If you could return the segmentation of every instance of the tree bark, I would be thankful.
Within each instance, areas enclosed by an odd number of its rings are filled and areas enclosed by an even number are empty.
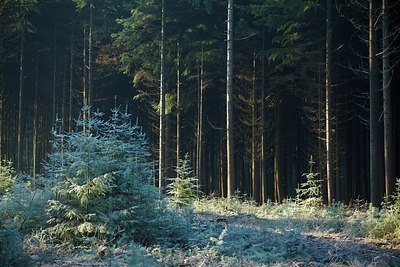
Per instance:
[[[202,170],[203,154],[202,148],[203,148],[203,113],[203,89],[204,83],[203,79],[204,73],[204,67],[203,50],[202,52],[200,66],[198,76],[199,81],[198,84],[198,112],[197,135],[197,154],[196,175],[198,180],[203,187],[205,183]]]
[[[325,64],[326,70],[326,82],[325,86],[326,100],[325,106],[326,124],[326,166],[327,188],[327,201],[329,206],[331,206],[333,201],[334,193],[333,171],[332,142],[332,123],[331,96],[331,63],[332,53],[331,49],[332,37],[332,5],[331,0],[327,0],[326,28],[326,60]]]
[[[52,108],[52,123],[55,127],[56,119],[56,98],[57,78],[57,27],[55,21],[54,24],[54,38],[53,65],[53,85]]]
[[[37,145],[38,141],[37,143],[38,137],[37,139],[38,131],[38,99],[39,79],[39,51],[37,54],[35,73],[35,85],[34,102],[33,123],[33,129],[32,150],[32,159],[33,163],[32,170],[32,175],[34,180],[37,172],[37,154],[38,156],[37,149],[38,151]]]
[[[379,207],[380,203],[379,162],[379,139],[378,141],[379,133],[379,103],[378,80],[377,49],[377,4],[377,0],[370,0],[369,7],[369,72],[370,114],[369,118],[370,128],[370,190],[370,196],[371,202],[374,207]]]
[[[89,106],[88,113],[88,117],[89,119],[91,115],[91,111],[93,108],[93,97],[94,99],[93,92],[93,46],[92,42],[93,26],[93,1],[91,0],[89,2],[89,27],[88,48],[88,108]]]
[[[256,140],[257,136],[257,117],[256,119],[257,111],[257,107],[256,109],[257,104],[256,81],[256,55],[254,51],[253,56],[253,63],[252,86],[252,152],[251,150],[252,156],[252,164],[251,168],[252,178],[252,189],[254,201],[260,204],[260,179],[258,162],[257,151],[257,144]]]
[[[266,96],[265,65],[265,57],[263,54],[261,61],[261,119],[261,198],[263,204],[268,203],[268,191],[267,170],[267,158],[266,154],[267,152],[267,148],[266,119],[266,105],[265,101]],[[263,29],[262,42],[262,51],[265,52],[265,29]]]
[[[176,94],[177,94],[176,106],[177,110],[176,135],[176,170],[177,168],[176,176],[179,177],[179,171],[178,171],[180,164],[180,129],[181,125],[180,116],[180,48],[179,41],[177,41],[177,67],[176,65],[177,71],[177,82],[176,87],[177,85],[177,90]]]
[[[385,176],[385,200],[389,201],[390,196],[394,193],[394,168],[393,137],[392,114],[391,99],[390,76],[390,71],[389,46],[390,42],[389,37],[389,28],[388,15],[387,0],[382,0],[382,67],[383,77],[382,81],[383,91],[384,135],[384,154]]]
[[[73,78],[74,58],[74,23],[73,21],[72,26],[70,40],[70,57],[69,76],[69,109],[68,122],[69,120],[68,128],[69,132],[72,132],[73,122],[72,116],[73,116]]]
[[[226,114],[227,118],[226,119],[227,130],[226,128],[227,136],[227,197],[229,198],[233,197],[236,189],[235,165],[234,150],[233,127],[233,0],[228,0],[228,8],[227,31],[227,79]]]
[[[159,114],[159,154],[159,191],[161,194],[164,183],[165,153],[165,91],[166,87],[165,76],[165,0],[162,0],[161,13],[161,32],[160,55],[160,62],[161,66],[160,73],[160,98],[159,109],[160,107]]]
[[[82,94],[83,92],[82,98],[83,96],[82,102],[83,108],[83,112],[82,116],[84,121],[83,128],[84,133],[86,130],[86,122],[85,122],[87,115],[86,109],[88,105],[88,101],[87,96],[88,96],[87,87],[87,65],[88,60],[87,55],[87,41],[86,37],[87,33],[86,25],[83,25],[83,34],[84,32],[83,41],[83,89]]]
[[[22,134],[23,128],[22,130],[23,124],[23,109],[24,87],[24,31],[22,28],[21,33],[20,47],[19,78],[19,89],[18,122],[18,132],[17,136],[18,148],[17,169],[17,171],[22,171],[23,161],[23,141]]]

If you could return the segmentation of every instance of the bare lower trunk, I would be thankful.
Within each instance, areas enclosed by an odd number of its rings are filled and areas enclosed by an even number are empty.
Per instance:
[[[24,87],[24,32],[25,31],[21,30],[20,54],[20,62],[19,70],[20,68],[19,85],[19,92],[18,125],[18,135],[17,133],[18,150],[17,171],[22,171],[23,162],[23,141],[22,134],[23,128],[22,130],[23,124],[23,109]]]
[[[161,71],[160,72],[160,90],[159,117],[160,121],[159,128],[159,192],[162,193],[162,188],[164,184],[163,180],[164,180],[165,156],[165,91],[166,87],[165,76],[165,0],[162,0],[162,6],[161,33],[160,56]]]
[[[325,105],[325,111],[326,119],[325,117],[326,129],[326,166],[327,188],[327,195],[328,205],[331,206],[333,201],[334,192],[333,171],[333,160],[332,153],[333,155],[332,136],[332,127],[331,92],[331,54],[332,20],[332,7],[331,0],[327,0],[326,30],[326,60],[325,64],[326,70],[326,79],[325,90],[326,94]]]
[[[374,207],[378,207],[380,205],[379,160],[378,156],[379,154],[379,139],[378,141],[379,133],[379,103],[378,80],[378,69],[376,53],[377,54],[377,13],[377,7],[376,0],[370,0],[369,21],[369,67],[370,111],[370,115],[369,119],[370,125],[370,196],[371,202]]]
[[[177,104],[176,102],[177,110],[177,116],[176,121],[177,119],[176,126],[176,160],[177,158],[176,164],[177,170],[178,170],[179,169],[180,151],[180,105],[180,53],[179,40],[177,43],[177,92],[176,91],[177,97]],[[177,173],[176,174],[177,178],[179,176],[179,172],[177,171]]]
[[[253,197],[256,202],[260,204],[260,180],[258,160],[257,145],[256,139],[257,137],[257,117],[256,119],[257,112],[257,108],[256,79],[256,56],[254,51],[253,58],[253,66],[252,89],[252,152],[251,150],[252,158],[252,164],[251,168],[252,178],[252,187]]]
[[[383,84],[383,101],[384,123],[384,154],[385,176],[385,200],[388,201],[390,196],[394,193],[394,173],[393,140],[392,113],[391,100],[390,77],[390,73],[389,46],[390,42],[389,37],[389,28],[388,17],[387,0],[382,0],[382,46],[383,54],[382,58]]]
[[[227,138],[227,197],[229,198],[233,197],[236,189],[235,166],[234,150],[233,127],[233,0],[228,0],[228,8],[227,31],[227,91],[226,116],[227,116],[226,120],[227,130],[226,128]]]

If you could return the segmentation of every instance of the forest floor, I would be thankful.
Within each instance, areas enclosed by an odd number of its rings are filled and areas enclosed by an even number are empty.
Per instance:
[[[355,211],[321,209],[317,210],[306,210],[297,208],[293,205],[273,205],[268,208],[236,204],[236,207],[228,206],[217,200],[198,202],[192,217],[192,227],[197,232],[196,237],[189,245],[184,247],[180,246],[165,248],[158,246],[145,248],[137,244],[130,246],[87,252],[77,252],[70,254],[61,251],[45,252],[34,250],[37,266],[215,266],[391,266],[400,266],[400,249],[386,240],[361,237],[357,216],[354,216]],[[360,215],[367,211],[359,211]]]

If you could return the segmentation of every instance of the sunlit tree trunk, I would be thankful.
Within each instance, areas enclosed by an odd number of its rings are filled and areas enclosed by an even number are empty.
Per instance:
[[[377,50],[377,0],[370,0],[369,5],[369,82],[370,112],[369,121],[370,125],[369,129],[370,133],[370,194],[371,202],[374,207],[378,207],[380,205],[379,158],[379,112],[379,103],[378,80]]]
[[[394,167],[393,138],[392,115],[391,99],[390,76],[390,71],[389,46],[390,42],[389,37],[389,28],[388,15],[387,0],[382,0],[382,67],[383,77],[382,81],[383,91],[383,101],[384,123],[384,154],[385,176],[385,198],[387,202],[392,194],[393,194],[394,190]]]
[[[228,8],[227,31],[227,79],[226,114],[226,121],[227,130],[226,128],[227,138],[227,197],[229,198],[233,197],[236,189],[235,167],[233,130],[233,0],[228,0]]]
[[[160,56],[160,61],[161,66],[160,77],[160,90],[159,117],[160,121],[159,130],[159,188],[160,194],[162,189],[164,177],[165,159],[165,92],[166,87],[165,74],[165,0],[162,0],[161,15],[161,33]]]
[[[88,104],[87,95],[88,95],[87,90],[87,60],[88,62],[87,55],[87,41],[86,36],[87,38],[87,32],[86,25],[83,25],[83,34],[84,32],[83,41],[83,83],[82,98],[83,96],[82,103],[83,107],[84,107],[82,116],[84,121],[85,121],[87,114],[85,107],[86,108]],[[86,129],[86,123],[84,123],[83,126],[83,131],[87,130]]]
[[[281,123],[280,104],[277,105],[275,112],[275,134],[274,143],[275,141],[274,148],[274,193],[275,201],[280,203],[282,200],[282,176],[283,174],[282,170],[281,157]]]
[[[265,61],[265,57],[263,54],[261,61],[261,119],[261,196],[263,204],[267,203],[268,199],[268,191],[267,170],[267,143],[266,120],[266,92]],[[265,31],[263,28],[262,43],[262,51],[265,51]]]
[[[251,151],[252,157],[252,165],[251,169],[252,177],[252,187],[253,197],[256,202],[260,204],[260,178],[258,162],[257,144],[256,140],[257,136],[257,104],[256,81],[256,55],[254,51],[253,58],[253,63],[252,86],[252,147]]]
[[[204,73],[204,69],[203,50],[201,58],[199,71],[198,75],[199,79],[198,90],[198,112],[197,135],[197,165],[196,163],[197,169],[196,167],[198,181],[200,181],[200,183],[203,187],[205,185],[204,180],[202,169],[203,157],[203,150],[202,152],[203,146],[203,99]]]
[[[24,30],[22,29],[21,31],[20,50],[19,75],[19,94],[18,115],[18,132],[17,136],[18,150],[17,155],[18,153],[17,160],[17,169],[18,171],[22,171],[23,162],[23,140],[22,136],[23,126],[23,112],[24,84],[24,41],[25,43],[24,36]]]
[[[332,153],[333,155],[332,136],[332,115],[331,84],[331,63],[332,53],[331,49],[332,37],[332,5],[331,0],[327,0],[326,28],[326,59],[325,63],[326,71],[326,76],[325,91],[326,95],[325,104],[325,108],[326,138],[326,167],[327,189],[327,195],[328,205],[331,206],[333,201],[334,194],[333,167],[333,160]]]
[[[177,85],[176,92],[177,96],[176,105],[177,110],[176,127],[176,164],[177,170],[179,169],[180,161],[179,163],[180,157],[180,141],[181,143],[180,136],[180,129],[181,125],[180,116],[180,48],[179,41],[177,41],[177,67],[176,65],[177,71],[177,82],[176,87]],[[179,172],[177,171],[176,175],[177,177],[179,176]]]
[[[93,87],[93,43],[92,45],[93,36],[92,38],[93,32],[93,1],[91,0],[89,2],[89,27],[88,48],[88,106],[90,107],[88,111],[88,117],[90,118],[92,107],[93,109],[93,100],[94,96]]]

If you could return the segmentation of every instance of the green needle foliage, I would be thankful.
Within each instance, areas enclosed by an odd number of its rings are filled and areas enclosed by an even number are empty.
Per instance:
[[[318,179],[319,173],[314,173],[313,168],[314,163],[312,156],[310,156],[309,165],[309,173],[303,174],[306,178],[305,182],[300,184],[300,188],[296,189],[297,195],[297,200],[299,204],[309,207],[319,207],[322,205],[321,186],[322,181]]]
[[[6,190],[10,188],[14,183],[16,179],[16,173],[13,167],[12,166],[12,162],[10,161],[2,161],[0,167],[0,196],[4,194]]]
[[[193,170],[190,165],[189,156],[190,155],[186,154],[184,160],[180,159],[180,163],[177,169],[177,177],[170,179],[172,182],[168,186],[168,194],[171,195],[170,200],[177,206],[181,208],[187,208],[191,206],[194,200],[198,199],[199,192],[198,181],[197,177],[193,176]]]
[[[103,113],[95,112],[90,119],[78,119],[77,124],[82,130],[76,132],[66,133],[54,132],[54,152],[49,155],[49,161],[45,166],[46,171],[53,184],[54,197],[49,201],[47,210],[50,226],[46,231],[52,239],[62,243],[69,243],[75,245],[96,245],[100,243],[121,241],[121,239],[133,240],[143,243],[153,243],[162,233],[162,217],[165,212],[157,201],[157,191],[149,183],[152,173],[152,167],[149,158],[150,154],[146,137],[139,126],[130,122],[130,114],[120,112],[117,108],[112,110],[112,117],[106,121],[102,120]]]

